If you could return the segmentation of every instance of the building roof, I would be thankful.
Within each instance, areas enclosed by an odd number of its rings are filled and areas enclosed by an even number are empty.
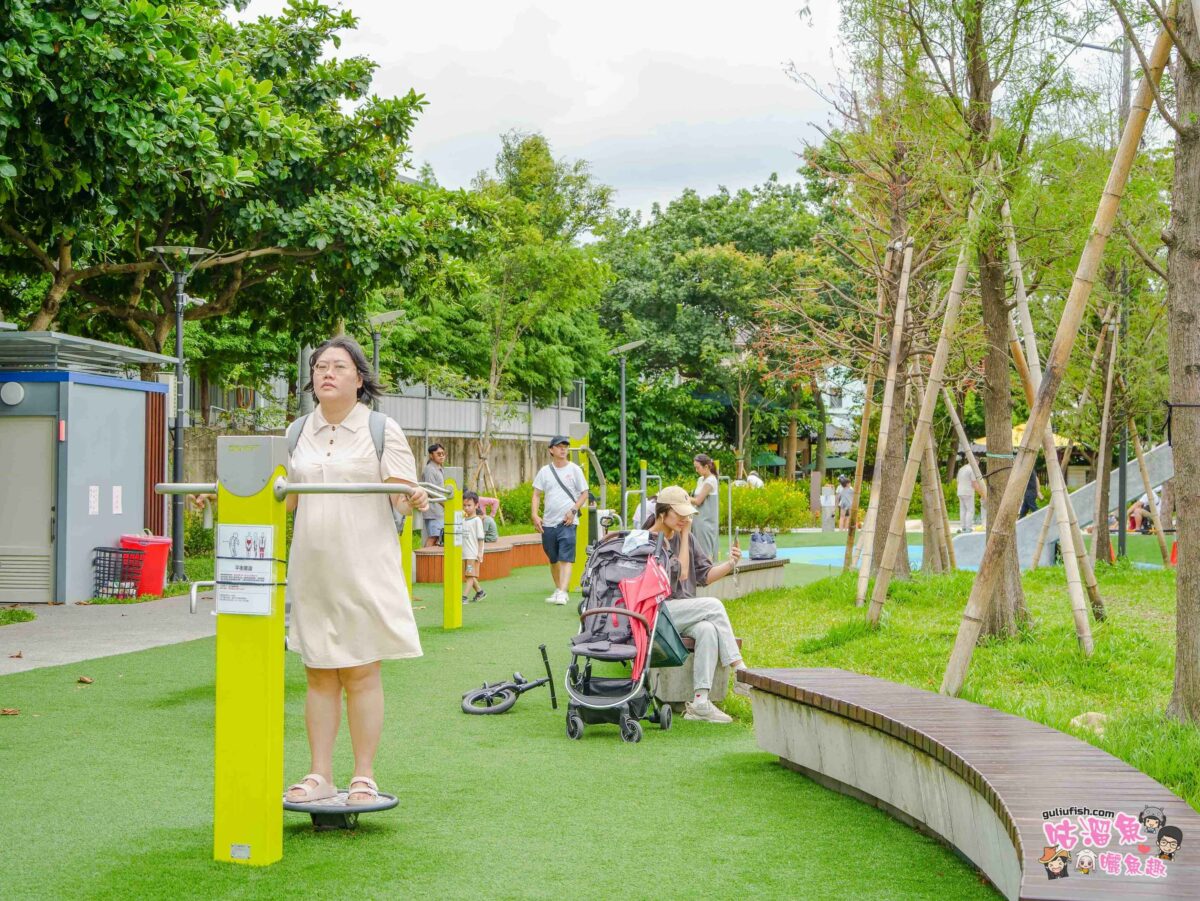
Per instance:
[[[174,365],[175,361],[173,357],[101,341],[53,332],[0,331],[0,369],[41,370],[64,370],[121,376],[130,369],[144,365]]]

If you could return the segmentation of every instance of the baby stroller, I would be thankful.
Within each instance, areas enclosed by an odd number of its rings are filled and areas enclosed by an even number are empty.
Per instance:
[[[687,652],[663,602],[669,597],[668,557],[662,536],[642,531],[609,533],[592,548],[582,579],[583,601],[580,606],[580,631],[572,640],[572,658],[565,681],[569,699],[566,718],[566,732],[570,739],[581,739],[585,724],[618,723],[622,741],[634,743],[642,739],[641,719],[656,723],[664,730],[670,729],[672,709],[655,701],[647,687],[649,667],[680,666],[686,662]],[[593,664],[600,661],[620,663],[631,670],[625,677],[593,675]]]

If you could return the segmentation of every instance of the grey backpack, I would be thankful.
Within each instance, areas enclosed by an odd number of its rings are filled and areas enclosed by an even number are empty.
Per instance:
[[[387,416],[378,411],[370,411],[368,425],[377,456],[381,461],[384,451]],[[288,425],[286,432],[289,459],[294,452],[304,427],[310,414],[305,414]],[[398,532],[403,530],[406,517],[402,515],[388,502]]]

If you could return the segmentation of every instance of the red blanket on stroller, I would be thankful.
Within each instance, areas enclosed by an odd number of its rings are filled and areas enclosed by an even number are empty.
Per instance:
[[[652,556],[647,559],[647,565],[640,576],[620,581],[618,585],[624,606],[632,612],[641,614],[649,622],[651,631],[655,627],[660,604],[670,596],[671,589],[669,577],[657,559]],[[640,621],[630,616],[633,641],[636,649],[636,655],[633,663],[632,678],[635,682],[640,679],[648,657],[650,642],[650,633]]]

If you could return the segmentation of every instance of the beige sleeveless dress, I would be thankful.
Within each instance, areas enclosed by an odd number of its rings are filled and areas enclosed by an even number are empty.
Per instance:
[[[351,495],[304,495],[299,498],[289,556],[287,596],[292,604],[288,648],[300,653],[306,666],[317,669],[350,667],[378,661],[422,656],[422,650],[403,573],[396,530],[386,495],[355,494]],[[415,461],[408,442],[397,422],[387,419],[382,459],[378,458],[368,425],[369,408],[359,403],[340,425],[328,424],[318,407],[306,421],[289,464],[288,480],[309,483],[378,482],[392,477],[416,481]]]

